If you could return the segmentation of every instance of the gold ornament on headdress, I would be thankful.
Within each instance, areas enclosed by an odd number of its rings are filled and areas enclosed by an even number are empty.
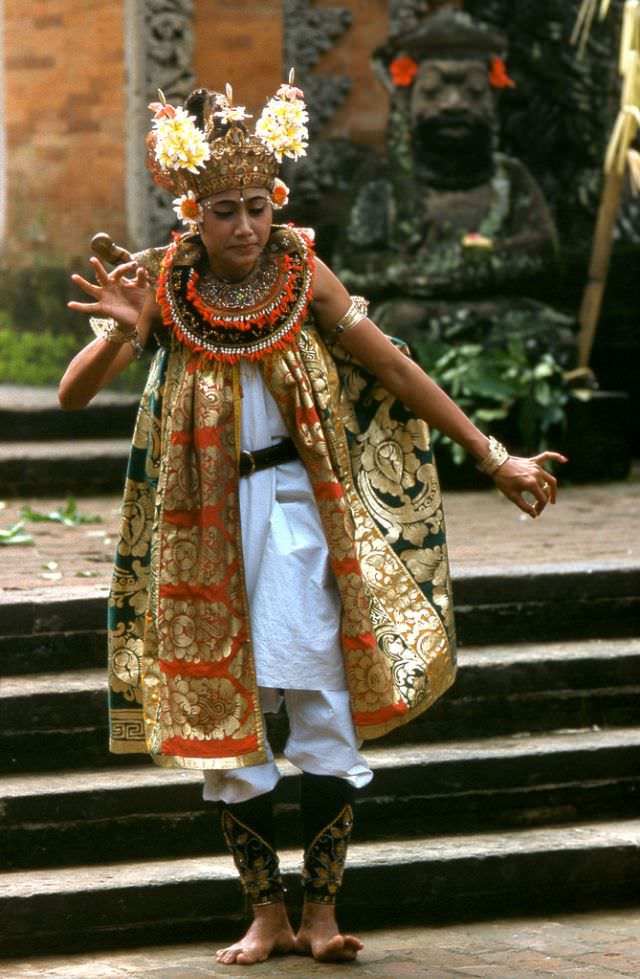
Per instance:
[[[187,224],[198,219],[197,202],[224,190],[263,186],[274,193],[274,207],[283,206],[287,196],[286,186],[277,179],[280,164],[285,157],[296,160],[305,154],[308,143],[308,117],[302,91],[293,85],[294,75],[292,68],[287,83],[280,86],[275,96],[269,99],[256,123],[254,134],[247,129],[246,120],[250,119],[243,106],[234,106],[231,86],[227,84],[224,93],[203,93],[202,128],[198,126],[196,118],[184,108],[169,105],[160,91],[160,102],[151,103],[149,107],[154,114],[152,130],[147,139],[149,150],[148,165],[157,184],[180,195],[174,202],[176,212]]]

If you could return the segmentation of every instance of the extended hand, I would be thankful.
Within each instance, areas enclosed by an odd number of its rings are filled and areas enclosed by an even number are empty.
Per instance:
[[[495,483],[504,495],[522,510],[534,518],[540,515],[548,503],[555,503],[557,495],[557,479],[542,467],[545,462],[552,461],[563,463],[568,461],[561,453],[547,451],[530,458],[510,456],[499,468],[493,476]],[[527,493],[534,497],[534,502],[530,502],[522,494]]]
[[[72,301],[68,302],[69,308],[97,317],[115,319],[123,328],[134,330],[147,295],[147,278],[144,269],[135,262],[131,262],[118,266],[108,273],[98,258],[92,257],[90,261],[97,281],[93,283],[78,274],[71,275],[72,281],[93,299],[92,303]]]

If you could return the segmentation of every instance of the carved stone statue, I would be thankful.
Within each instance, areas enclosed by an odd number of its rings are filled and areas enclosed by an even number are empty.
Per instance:
[[[386,162],[374,164],[358,177],[346,230],[332,262],[348,288],[379,302],[374,314],[381,327],[411,342],[417,335],[449,341],[502,343],[510,336],[520,337],[531,348],[552,349],[563,363],[570,363],[575,345],[570,321],[534,299],[521,299],[539,293],[541,281],[554,273],[556,238],[554,223],[539,186],[522,163],[497,151],[496,88],[513,84],[499,56],[505,45],[504,37],[460,11],[442,7],[411,32],[391,39],[374,53],[374,68],[391,93]]]

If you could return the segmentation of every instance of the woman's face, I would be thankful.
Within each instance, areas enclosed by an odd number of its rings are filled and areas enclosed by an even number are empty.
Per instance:
[[[272,210],[269,192],[266,188],[246,188],[223,191],[200,201],[204,214],[200,227],[200,234],[208,254],[210,267],[215,274],[230,280],[239,280],[250,274],[269,238],[272,220]]]

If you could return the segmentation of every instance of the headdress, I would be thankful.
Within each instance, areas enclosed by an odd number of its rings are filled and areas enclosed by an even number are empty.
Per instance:
[[[296,160],[305,154],[308,142],[307,113],[301,90],[293,85],[293,68],[288,80],[265,105],[252,133],[245,123],[251,117],[242,106],[234,106],[231,86],[227,84],[224,94],[201,89],[193,93],[182,108],[169,105],[160,91],[160,100],[148,106],[154,114],[152,128],[147,138],[149,168],[157,184],[179,195],[174,202],[176,213],[186,224],[192,224],[201,218],[200,200],[224,190],[255,186],[269,189],[274,207],[282,207],[287,202],[288,188],[277,176],[284,157]]]

